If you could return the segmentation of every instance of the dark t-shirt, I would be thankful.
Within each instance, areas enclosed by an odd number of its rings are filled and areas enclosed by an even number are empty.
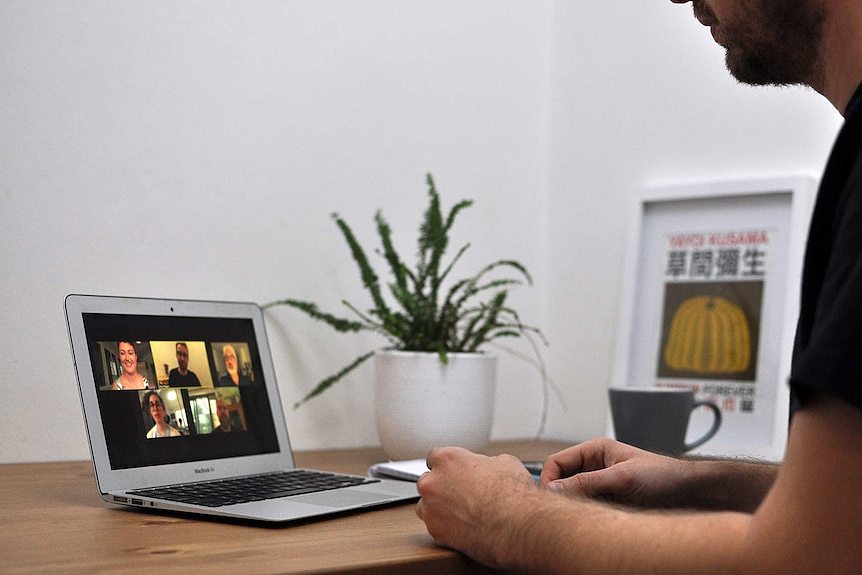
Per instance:
[[[169,387],[198,387],[202,385],[195,373],[189,370],[186,375],[182,375],[176,367],[169,372]]]
[[[792,396],[791,411],[804,407],[807,395],[813,391],[827,392],[862,408],[862,87],[859,88],[847,107],[844,124],[833,149],[820,185],[809,234],[803,273],[800,314],[795,341],[790,381]]]
[[[215,386],[218,387],[234,387],[238,385],[242,386],[251,385],[252,383],[246,376],[240,373],[239,378],[238,384],[234,383],[229,374],[225,374],[220,376]]]

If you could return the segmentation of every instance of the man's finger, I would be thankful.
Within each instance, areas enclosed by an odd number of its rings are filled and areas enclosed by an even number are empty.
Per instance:
[[[579,494],[591,497],[619,493],[626,490],[626,479],[618,472],[617,468],[609,468],[600,470],[579,473],[570,477],[553,481],[547,484],[547,489],[573,495]]]
[[[431,449],[431,450],[426,457],[426,465],[429,470],[433,468],[434,461],[440,449],[439,447],[436,447]]]
[[[611,465],[613,457],[611,451],[619,445],[609,438],[600,437],[587,441],[551,455],[545,462],[540,480],[540,485],[545,485],[551,481],[565,478],[583,472],[599,470]]]
[[[591,442],[586,442],[553,454],[548,457],[544,464],[540,478],[540,484],[543,485],[551,481],[565,478],[581,471],[585,465],[585,460],[590,449]]]

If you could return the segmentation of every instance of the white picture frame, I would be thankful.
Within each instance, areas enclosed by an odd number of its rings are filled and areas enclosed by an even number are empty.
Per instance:
[[[711,399],[722,406],[723,423],[715,437],[690,454],[707,456],[748,457],[777,461],[783,459],[789,420],[789,374],[798,311],[803,258],[818,180],[808,176],[796,176],[687,183],[645,188],[635,203],[630,216],[611,387],[691,387],[699,399]],[[745,309],[754,338],[748,364],[727,365],[721,374],[701,361],[696,365],[671,361],[675,333],[671,319],[683,308],[679,301],[693,301],[698,290],[718,299],[729,289]],[[703,407],[692,414],[687,437],[690,441],[702,435],[712,422],[711,413]],[[608,416],[608,434],[613,436],[612,418]],[[737,275],[733,275],[732,261],[737,259]]]

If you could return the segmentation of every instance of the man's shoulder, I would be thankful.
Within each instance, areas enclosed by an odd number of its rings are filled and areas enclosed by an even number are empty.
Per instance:
[[[192,370],[187,370],[186,374],[184,375],[180,373],[178,368],[174,368],[169,373],[169,385],[173,387],[192,386],[201,386],[200,381],[196,374]]]

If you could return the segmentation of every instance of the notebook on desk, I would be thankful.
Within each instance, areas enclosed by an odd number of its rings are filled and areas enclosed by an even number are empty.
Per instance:
[[[68,295],[65,304],[71,347],[99,491],[102,499],[117,504],[156,510],[189,512],[229,518],[286,522],[418,499],[414,483],[297,469],[294,462],[261,310],[256,304]]]

